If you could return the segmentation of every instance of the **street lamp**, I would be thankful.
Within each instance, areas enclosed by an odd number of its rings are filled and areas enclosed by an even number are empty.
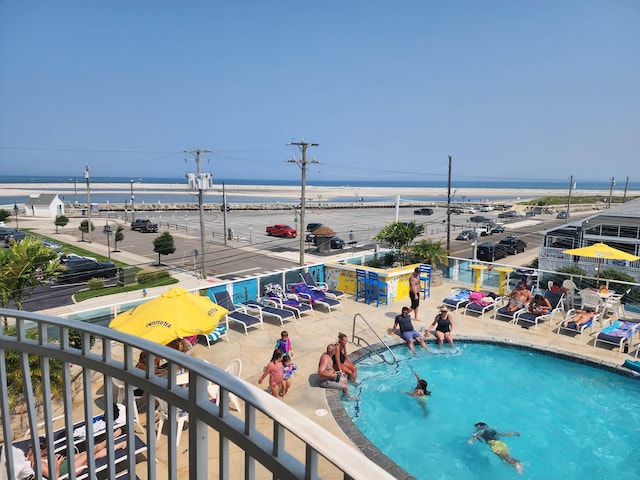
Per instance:
[[[103,233],[105,233],[107,240],[108,256],[109,260],[111,260],[110,239],[110,237],[112,233],[112,229],[110,225],[109,226],[108,222],[108,220],[103,229]]]
[[[14,206],[13,210],[16,218],[16,229],[19,229],[19,224],[18,217],[19,209],[16,202],[15,204],[14,202]]]

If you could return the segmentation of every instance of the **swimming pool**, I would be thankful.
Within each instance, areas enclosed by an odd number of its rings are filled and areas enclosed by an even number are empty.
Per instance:
[[[527,350],[480,343],[458,343],[457,355],[411,355],[404,346],[393,350],[399,360],[396,365],[381,364],[377,357],[365,358],[358,362],[360,386],[358,402],[343,402],[348,415],[363,434],[386,455],[412,475],[420,479],[486,479],[517,478],[515,469],[503,462],[483,443],[467,444],[476,422],[485,422],[501,431],[519,431],[522,437],[504,437],[513,457],[524,463],[524,478],[538,479],[599,478],[638,479],[640,447],[640,382],[613,373]],[[432,395],[428,400],[426,417],[416,399],[402,393],[413,389],[416,383],[413,370],[428,381]]]

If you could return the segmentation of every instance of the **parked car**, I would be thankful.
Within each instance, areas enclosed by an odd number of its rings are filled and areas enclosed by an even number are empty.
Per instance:
[[[456,240],[469,240],[474,238],[474,231],[472,230],[464,230],[460,232],[456,238]]]
[[[221,204],[220,209],[221,212],[224,212],[226,210],[228,213],[231,209],[231,208],[229,204]]]
[[[520,218],[525,216],[525,214],[514,210],[508,210],[510,211],[503,212],[498,215],[498,218]]]
[[[568,217],[568,215],[566,211],[559,211],[556,217],[558,219],[567,219]]]
[[[307,233],[305,237],[305,241],[308,242],[314,242],[315,240],[315,235],[311,233]]]
[[[435,211],[431,208],[419,208],[421,209],[414,210],[413,214],[416,215],[432,215],[434,212]]]
[[[480,212],[489,212],[494,210],[494,206],[490,205],[482,205],[480,209]]]
[[[131,224],[131,230],[136,230],[143,233],[158,233],[158,224],[152,222],[148,219],[135,219]]]
[[[491,233],[502,233],[506,230],[505,229],[502,225],[493,225],[492,230],[491,228]]]
[[[59,272],[58,279],[58,283],[74,283],[87,281],[93,278],[111,278],[116,276],[117,270],[116,265],[111,262],[101,262],[87,258],[68,257],[60,262],[65,268]]]
[[[492,221],[493,220],[489,218],[484,216],[474,216],[469,219],[470,222],[479,223],[491,223]]]
[[[499,241],[499,244],[505,247],[509,255],[511,255],[523,252],[526,250],[527,244],[522,240],[514,236],[509,236]]]
[[[463,213],[463,209],[460,207],[451,207],[449,211],[450,211],[451,214],[458,214],[458,215]]]
[[[331,236],[331,245],[330,245],[332,249],[343,249],[345,245],[345,242],[341,238],[337,236],[333,236],[332,238]]]
[[[306,227],[306,231],[311,233],[323,226],[325,226],[321,223],[308,223]]]
[[[472,207],[463,207],[462,209],[462,213],[471,214],[475,214],[476,212],[476,210]]]
[[[477,246],[477,259],[483,261],[493,262],[500,259],[505,258],[508,254],[506,248],[500,244],[484,243]]]
[[[284,224],[274,224],[276,225],[266,227],[266,233],[271,236],[282,237],[293,238],[297,237],[297,230],[296,230],[288,225]]]
[[[23,240],[23,239],[27,237],[26,233],[16,229],[14,230],[10,230],[10,233],[4,235],[4,245],[5,247],[9,247],[13,242],[19,242]]]

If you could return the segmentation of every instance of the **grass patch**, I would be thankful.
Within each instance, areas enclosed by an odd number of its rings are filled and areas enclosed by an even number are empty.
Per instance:
[[[552,206],[557,205],[566,206],[568,202],[568,196],[549,196],[547,197],[543,197],[525,202],[521,202],[521,204],[535,206]],[[579,205],[603,203],[608,203],[608,196],[596,195],[598,196],[571,196],[571,205]],[[622,204],[622,197],[616,196],[612,196],[612,204]],[[630,201],[638,197],[627,197],[626,201]]]
[[[74,295],[75,302],[80,302],[89,299],[103,296],[145,289],[145,288],[149,288],[161,286],[171,285],[179,282],[175,277],[165,277],[163,278],[159,278],[157,281],[145,283],[144,285],[137,284],[121,286],[111,286],[98,290],[81,290]]]

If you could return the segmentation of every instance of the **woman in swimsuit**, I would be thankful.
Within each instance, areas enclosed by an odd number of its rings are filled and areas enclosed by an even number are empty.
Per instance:
[[[429,332],[428,330],[436,326],[435,336],[437,337],[439,347],[441,348],[445,339],[446,339],[450,346],[453,347],[452,331],[453,329],[453,318],[446,305],[443,304],[438,307],[440,311],[436,316],[433,322],[425,334],[425,336],[429,336]]]
[[[357,368],[348,358],[346,346],[348,339],[347,335],[341,332],[338,335],[339,341],[336,345],[336,352],[334,356],[334,369],[337,371],[341,371],[347,374],[349,379],[354,385],[358,385],[357,378]]]

